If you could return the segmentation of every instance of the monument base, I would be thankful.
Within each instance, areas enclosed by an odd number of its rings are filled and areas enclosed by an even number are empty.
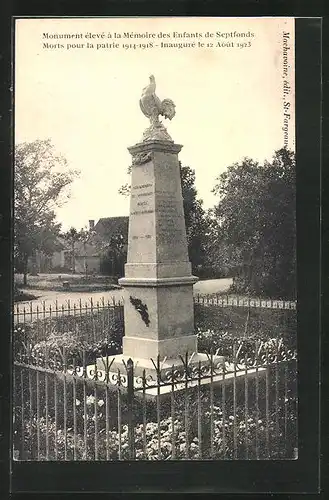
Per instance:
[[[159,361],[159,369],[157,370],[157,360],[145,359],[139,358],[133,359],[133,379],[134,395],[137,397],[144,397],[148,400],[153,401],[160,396],[162,400],[166,400],[174,392],[179,392],[197,386],[207,386],[211,384],[214,387],[228,386],[233,383],[238,383],[243,384],[246,378],[251,379],[256,376],[263,377],[267,374],[267,367],[262,367],[258,368],[252,367],[247,370],[243,367],[236,371],[233,364],[225,362],[225,357],[216,355],[212,357],[212,371],[211,366],[210,356],[204,353],[195,353],[188,357],[188,377],[185,376],[186,372],[184,363],[181,358],[172,359],[168,360],[164,359]],[[113,380],[113,389],[117,383],[119,370],[122,378],[121,386],[123,391],[127,390],[127,375],[126,368],[129,357],[121,355],[112,356],[108,358],[109,374],[109,380]],[[98,377],[105,380],[104,362],[103,358],[98,358],[97,363]],[[90,365],[87,369],[87,373],[91,372],[91,379],[95,369],[95,365]],[[199,378],[199,367],[201,368],[200,379]],[[142,378],[145,369],[145,379]],[[222,369],[225,367],[225,375]],[[172,376],[174,371],[174,381]]]
[[[126,357],[134,359],[136,358],[149,359],[151,358],[156,359],[158,355],[162,359],[167,358],[174,359],[178,357],[178,353],[187,353],[191,354],[197,351],[197,335],[192,335],[174,338],[176,337],[159,340],[128,336],[123,336],[123,352]]]
[[[184,367],[185,356],[173,358],[159,358],[159,374],[157,368],[157,358],[149,358],[133,357],[120,354],[108,357],[108,364],[110,367],[110,374],[117,374],[119,369],[122,376],[126,376],[127,359],[132,359],[134,364],[133,367],[135,379],[142,377],[145,369],[145,375],[148,380],[148,384],[152,386],[156,384],[160,374],[162,381],[168,380],[174,367],[175,372],[180,372],[180,380],[184,380],[185,366]],[[189,354],[187,359],[189,368],[197,370],[200,365],[201,368],[210,368],[210,356],[205,353],[199,353],[196,352]],[[212,359],[213,368],[218,372],[224,366],[225,360],[224,356],[214,355]],[[97,358],[97,368],[100,372],[104,371],[104,363],[102,358]],[[139,388],[141,383],[139,379],[138,386]],[[194,374],[194,379],[198,376]],[[94,369],[94,364],[91,368]]]

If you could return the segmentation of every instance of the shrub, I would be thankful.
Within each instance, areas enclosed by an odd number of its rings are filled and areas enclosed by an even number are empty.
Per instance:
[[[63,366],[64,356],[67,365],[74,364],[81,364],[82,358],[82,353],[86,347],[84,342],[80,340],[76,335],[71,332],[68,332],[60,335],[54,333],[50,334],[49,338],[36,344],[32,347],[31,354],[32,361],[33,361],[37,364],[47,364],[50,362],[54,362],[56,366]]]
[[[82,340],[92,343],[109,339],[121,340],[124,331],[123,310],[123,306],[119,305],[106,307],[99,307],[95,306],[92,312],[90,306],[86,311],[82,305],[81,306],[64,310],[58,310],[54,309],[51,316],[44,316],[42,309],[33,321],[27,321],[23,324],[16,325],[25,329],[27,335],[32,343],[47,339],[50,334],[64,334],[68,332],[72,332]]]
[[[19,288],[17,283],[14,283],[13,296],[14,302],[18,302],[27,301],[33,300],[37,298],[35,295],[31,294],[29,294],[25,292]]]
[[[210,331],[217,332],[221,335],[225,331],[230,337],[241,338],[247,337],[250,338],[260,338],[264,340],[281,336],[285,339],[285,343],[290,346],[296,347],[296,332],[297,328],[296,319],[296,311],[292,310],[251,308],[248,313],[248,308],[232,306],[227,306],[195,304],[194,308],[195,322],[195,327],[197,331]]]
[[[267,348],[269,354],[275,354],[276,347],[281,341],[281,349],[290,350],[294,351],[296,348],[296,339],[282,335],[278,335],[277,337],[270,337],[267,332],[262,333],[255,332],[251,334],[246,338],[241,338],[232,332],[213,330],[209,329],[205,330],[198,329],[196,333],[198,337],[198,350],[201,352],[215,353],[218,349],[220,355],[231,357],[233,353],[233,345],[242,342],[242,347],[239,356],[250,355],[254,355],[255,353],[256,343],[262,343],[263,353]]]
[[[30,423],[29,419],[24,422],[24,460],[47,460],[46,443],[48,440],[48,460],[65,460],[65,445],[66,443],[67,460],[73,460],[75,450],[77,460],[86,460],[87,456],[82,436],[73,432],[72,428],[69,428],[65,435],[63,429],[57,429],[54,420],[41,417],[38,421],[35,416]],[[16,429],[14,432],[14,444],[17,451],[23,446],[20,441],[21,437]],[[40,446],[38,455],[38,433]],[[56,454],[57,447],[57,456]]]

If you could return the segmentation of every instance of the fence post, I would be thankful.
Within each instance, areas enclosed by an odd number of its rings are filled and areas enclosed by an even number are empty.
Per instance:
[[[134,433],[133,410],[134,386],[134,373],[133,362],[130,357],[127,361],[127,399],[128,421],[128,441],[129,459],[135,459],[135,452]]]

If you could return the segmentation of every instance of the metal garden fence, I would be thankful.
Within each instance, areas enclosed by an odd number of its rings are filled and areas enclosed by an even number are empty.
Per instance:
[[[44,303],[35,305],[31,302],[25,305],[16,304],[14,308],[13,318],[15,331],[18,330],[25,343],[37,343],[46,340],[51,333],[62,334],[70,332],[74,334],[81,340],[87,342],[97,342],[105,339],[109,340],[114,330],[119,334],[123,335],[123,303],[114,299],[110,300],[103,299],[94,302],[92,298],[87,302],[83,303],[81,299],[78,302],[68,301],[64,304],[59,305],[58,301],[54,301],[53,305]]]
[[[96,358],[89,364],[83,351],[78,353],[57,349],[34,353],[28,348],[21,350],[14,363],[14,456],[20,460],[190,460],[252,459],[259,460],[296,458],[297,434],[296,352],[287,350],[280,340],[266,342],[233,341],[230,354],[224,358],[219,356],[220,352],[207,354],[204,361],[194,362],[195,355],[187,355],[172,367],[167,360],[153,359],[148,371],[142,370],[130,359],[122,361],[120,356]]]
[[[86,343],[109,342],[114,335],[118,338],[122,338],[124,331],[123,302],[112,299],[95,301],[91,298],[88,302],[81,302],[67,301],[65,305],[56,301],[52,304],[41,303],[16,304],[13,311],[14,327],[14,335],[20,339],[24,338],[25,343],[37,343],[48,339],[51,334],[59,334],[70,333]],[[296,317],[296,303],[291,301],[280,301],[255,299],[218,295],[198,295],[194,297],[195,311],[195,326],[197,330],[207,330],[212,328],[224,330],[231,330],[240,335],[255,331],[268,330],[281,332],[296,329],[295,321]]]
[[[216,294],[204,294],[202,295],[198,294],[194,299],[195,304],[208,305],[214,305],[224,307],[229,306],[234,307],[255,308],[274,309],[287,310],[296,309],[297,301],[290,301],[271,299],[252,298],[236,296]]]

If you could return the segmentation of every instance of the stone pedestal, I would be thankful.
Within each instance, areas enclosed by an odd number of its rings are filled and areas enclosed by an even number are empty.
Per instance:
[[[181,146],[170,141],[149,140],[129,148],[132,158],[131,195],[128,240],[128,253],[124,277],[118,281],[124,287],[125,303],[124,307],[125,325],[125,336],[123,340],[123,357],[143,360],[156,359],[159,354],[161,359],[178,360],[181,354],[197,352],[197,338],[194,332],[193,285],[198,279],[191,274],[191,265],[188,258],[188,253],[178,157]]]

